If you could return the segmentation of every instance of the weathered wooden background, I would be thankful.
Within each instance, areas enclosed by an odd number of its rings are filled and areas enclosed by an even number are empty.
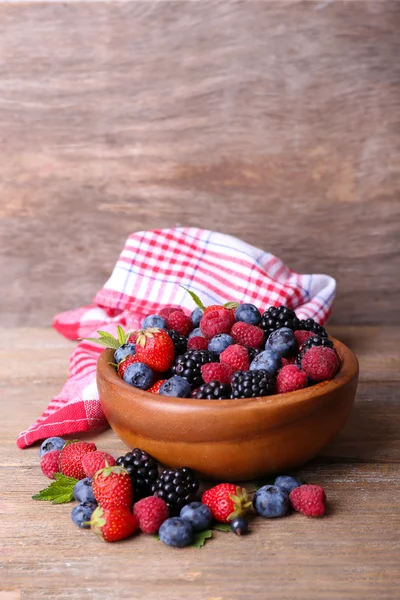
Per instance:
[[[279,255],[298,271],[328,272],[338,278],[338,294],[333,321],[344,323],[400,323],[398,300],[400,292],[400,3],[396,0],[298,1],[151,1],[58,3],[8,3],[0,5],[0,192],[1,278],[0,311],[5,325],[47,325],[55,312],[88,302],[107,277],[128,234],[136,229],[195,224],[233,234]]]

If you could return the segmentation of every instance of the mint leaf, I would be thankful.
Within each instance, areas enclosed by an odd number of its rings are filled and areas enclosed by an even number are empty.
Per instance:
[[[184,286],[180,284],[180,288],[181,286],[191,297],[197,306],[203,311],[204,311],[206,307],[205,307],[197,294],[196,294]]]
[[[240,304],[241,303],[231,301],[224,304],[224,307],[228,309],[236,309]]]
[[[126,335],[122,327],[118,325],[117,328],[118,342],[119,340],[120,345],[122,345],[125,343]]]
[[[213,528],[215,530],[226,532],[232,532],[231,527],[229,524],[223,523],[218,523],[214,525]]]
[[[54,504],[58,504],[70,502],[74,499],[73,492],[74,487],[78,480],[74,478],[65,476],[60,473],[55,473],[55,480],[49,486],[33,496],[32,499],[43,501],[50,501]]]
[[[206,531],[195,532],[193,538],[193,540],[191,546],[198,548],[201,548],[206,542],[206,540],[212,538],[212,531],[210,530],[204,530]]]

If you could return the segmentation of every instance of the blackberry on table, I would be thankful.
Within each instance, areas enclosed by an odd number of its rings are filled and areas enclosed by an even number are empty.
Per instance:
[[[233,376],[231,381],[232,393],[231,398],[247,398],[270,395],[274,393],[276,380],[274,376],[269,375],[266,370],[260,369],[261,370],[247,371],[237,371]]]
[[[298,326],[300,322],[293,310],[284,306],[275,307],[271,306],[263,313],[260,326],[264,331],[267,338],[274,331],[283,327],[287,327],[293,331],[300,328]]]
[[[196,494],[199,487],[199,482],[195,477],[191,469],[184,467],[175,469],[165,469],[156,481],[152,484],[152,492],[154,496],[161,498],[168,504],[173,513],[177,514],[187,504],[196,501]]]
[[[301,350],[298,354],[295,362],[299,365],[301,364],[301,361],[304,355],[309,349],[313,347],[320,346],[327,347],[333,349],[333,342],[327,338],[321,337],[319,335],[315,335],[311,337],[302,345]]]
[[[177,331],[173,330],[167,330],[167,332],[172,341],[173,341],[175,349],[175,354],[176,356],[184,354],[187,350],[187,338],[184,336],[179,334]]]
[[[152,494],[152,484],[158,479],[158,465],[155,459],[145,452],[138,448],[137,448],[116,459],[116,464],[125,468],[130,475],[135,501],[141,498],[143,498]]]
[[[200,386],[195,394],[194,398],[201,399],[230,399],[231,390],[230,385],[216,381],[211,381]]]
[[[174,375],[178,375],[188,380],[188,381],[193,387],[197,387],[203,384],[204,381],[201,375],[201,366],[208,363],[218,361],[218,356],[214,353],[207,350],[189,350],[182,355],[175,358],[174,364],[172,367],[172,372]]]
[[[310,318],[306,320],[300,320],[297,327],[294,329],[299,330],[304,330],[312,332],[321,337],[325,338],[329,337],[324,327],[320,325],[315,321]]]

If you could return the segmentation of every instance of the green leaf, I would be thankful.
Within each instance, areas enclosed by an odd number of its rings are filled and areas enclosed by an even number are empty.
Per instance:
[[[154,534],[154,538],[159,541],[160,540],[160,536],[158,534]]]
[[[191,297],[197,306],[203,311],[204,311],[206,307],[205,307],[197,294],[196,294],[184,286],[180,284],[180,288],[181,286]]]
[[[212,534],[213,535],[211,530],[204,530],[206,531],[195,532],[193,538],[193,540],[191,546],[198,548],[201,548],[206,542],[206,540],[212,538]]]
[[[213,527],[214,531],[215,530],[226,532],[232,532],[231,527],[229,524],[223,523],[216,523]]]
[[[74,478],[65,476],[60,473],[55,473],[55,480],[49,486],[33,496],[32,499],[43,501],[50,501],[54,504],[58,504],[70,502],[74,499],[73,492],[74,487],[78,480]]]
[[[224,304],[224,307],[228,309],[236,309],[240,304],[241,303],[231,301]]]
[[[118,342],[119,340],[120,345],[122,345],[124,344],[126,339],[126,335],[122,327],[118,325],[117,328]]]

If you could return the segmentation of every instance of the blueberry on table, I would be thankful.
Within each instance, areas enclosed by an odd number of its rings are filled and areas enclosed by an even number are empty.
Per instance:
[[[85,524],[90,521],[92,514],[97,507],[97,504],[89,502],[82,502],[74,507],[71,513],[71,517],[74,524],[81,528],[90,528],[90,524]]]
[[[43,441],[43,442],[40,448],[40,457],[54,450],[60,450],[64,447],[65,443],[64,439],[60,437],[50,437]]]
[[[260,516],[266,518],[275,518],[284,516],[287,512],[289,507],[289,495],[285,490],[277,486],[269,485],[265,485],[256,492],[253,498],[253,507]]]
[[[191,524],[194,531],[201,531],[209,528],[212,521],[212,514],[210,508],[206,505],[200,502],[192,502],[183,507],[180,513],[180,518],[187,521]]]
[[[245,303],[238,306],[235,311],[235,321],[242,321],[248,323],[252,325],[258,325],[261,321],[261,314],[259,310],[256,306],[252,304]]]
[[[120,363],[123,360],[128,356],[135,355],[136,353],[136,345],[132,343],[125,343],[115,350],[114,355],[114,360],[116,364]]]
[[[236,535],[240,536],[246,534],[248,531],[248,522],[242,517],[238,517],[234,519],[233,519],[231,523],[231,529]]]
[[[278,476],[275,480],[274,485],[284,490],[289,494],[294,489],[302,485],[300,481],[297,479],[293,477],[289,476]]]
[[[92,482],[91,478],[86,477],[86,478],[79,480],[75,485],[73,490],[73,494],[76,501],[81,502],[86,502],[93,503],[97,504],[92,489]]]
[[[193,529],[190,523],[179,517],[172,517],[163,522],[159,530],[159,536],[161,541],[170,546],[177,547],[184,547],[190,545],[193,539]]]

